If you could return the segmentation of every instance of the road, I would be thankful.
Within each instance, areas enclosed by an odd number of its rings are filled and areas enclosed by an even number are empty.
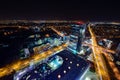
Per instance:
[[[111,49],[104,48],[100,46],[93,46],[99,49],[102,49],[103,52],[107,52],[110,53],[115,54],[115,51],[113,50],[109,50]],[[85,42],[81,44],[85,45],[83,46],[89,46],[91,49],[93,45]]]
[[[96,68],[97,74],[98,72],[99,78],[101,80],[114,80],[110,78],[112,77],[111,76],[114,76],[116,78],[114,79],[120,80],[120,75],[119,71],[115,65],[114,62],[112,62],[107,52],[103,51],[103,47],[102,49],[97,43],[96,34],[95,36],[94,32],[90,26],[89,27],[89,31],[91,36],[92,42],[92,46],[93,44],[92,48],[95,60]],[[111,75],[111,71],[109,70],[108,69],[108,63],[107,65],[106,61],[109,63],[110,67],[112,70],[113,74]],[[106,56],[103,56],[104,55]]]
[[[33,80],[37,79],[44,80],[83,80],[81,79],[82,77],[89,67],[89,63],[81,58],[66,50],[64,50],[55,55],[62,57],[63,61],[62,67],[61,65],[58,69],[57,69],[51,73],[50,73],[47,75],[43,77],[38,74],[41,74],[40,72],[39,69],[41,68],[35,69],[29,72],[25,75],[24,76],[22,79],[23,80]],[[44,75],[44,72],[43,74],[41,75]],[[24,78],[25,77],[27,78]]]
[[[62,50],[67,47],[68,44],[66,43],[64,44],[63,44],[57,47],[55,47],[45,52],[43,52],[39,54],[37,53],[30,57],[26,59],[22,60],[17,60],[12,63],[9,64],[1,68],[0,69],[0,78],[6,76],[6,75],[10,75],[11,73],[15,71],[15,72],[20,70],[30,65],[30,62],[33,61],[34,63],[35,64],[41,60],[42,60],[52,55],[56,52]]]
[[[57,30],[53,27],[50,28],[59,35],[59,36],[64,37],[64,34],[63,34]]]

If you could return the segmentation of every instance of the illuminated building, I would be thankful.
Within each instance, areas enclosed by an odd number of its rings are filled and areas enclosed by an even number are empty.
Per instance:
[[[29,49],[27,48],[25,48],[21,50],[20,53],[20,57],[21,59],[26,58],[28,58],[30,55]]]
[[[119,42],[117,49],[116,50],[117,54],[115,55],[120,56],[120,44]]]
[[[77,25],[72,25],[71,28],[72,26],[70,38],[70,42],[71,44],[69,46],[70,48],[76,51],[77,52],[75,53],[80,52],[83,39],[85,37],[84,34],[86,26],[87,25],[79,25],[75,24]]]

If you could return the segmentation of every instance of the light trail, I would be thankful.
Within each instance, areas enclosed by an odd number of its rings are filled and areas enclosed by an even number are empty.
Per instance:
[[[113,72],[113,73],[112,77],[114,75],[117,80],[120,80],[120,73],[116,66],[115,65],[113,61],[111,61],[111,59],[108,54],[107,51],[102,50],[105,48],[103,48],[97,44],[96,34],[95,36],[94,32],[90,27],[89,25],[89,31],[91,35],[92,41],[92,48],[94,55],[97,65],[97,69],[99,70],[98,73],[100,77],[100,80],[111,80],[110,77],[109,73],[112,73],[108,71],[110,70],[107,69],[107,64],[106,64],[104,59],[102,55],[103,54],[104,54]],[[100,58],[101,60],[98,62],[97,62]],[[99,67],[105,67],[103,69]],[[108,50],[111,52],[114,52],[110,50]],[[104,74],[106,72],[106,75]],[[99,55],[98,57],[96,56]],[[104,71],[104,73],[102,72]],[[102,64],[103,63],[105,64]]]
[[[5,76],[8,75],[12,74],[12,72],[14,72],[15,70],[15,72],[25,68],[25,67],[29,66],[31,61],[33,61],[34,65],[35,64],[40,61],[41,61],[50,56],[54,54],[55,51],[56,52],[60,50],[62,50],[68,46],[68,44],[63,44],[59,46],[51,49],[45,52],[43,52],[39,54],[37,54],[37,53],[30,57],[26,59],[22,60],[18,60],[10,64],[5,66],[5,67],[0,68],[0,78]],[[54,52],[53,51],[54,49]]]
[[[102,53],[105,55],[110,66],[113,72],[116,79],[119,80],[120,80],[120,73],[117,67],[116,66],[112,60],[111,62],[111,59],[107,53],[106,52]]]
[[[108,73],[108,69],[107,68],[104,60],[101,54],[101,50],[99,48],[99,50],[95,47],[97,46],[98,47],[95,35],[92,30],[90,26],[88,27],[89,29],[89,31],[91,35],[92,43],[93,46],[92,47],[93,52],[95,60],[96,65],[96,69],[98,73],[99,77],[100,80],[110,80],[110,77]]]

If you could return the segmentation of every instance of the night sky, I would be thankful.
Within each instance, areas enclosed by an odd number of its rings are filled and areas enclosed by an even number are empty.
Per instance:
[[[120,4],[118,2],[114,2],[110,1],[111,0],[104,2],[106,1],[101,1],[95,0],[97,1],[88,0],[90,1],[74,0],[41,0],[8,0],[10,1],[5,0],[0,2],[0,19],[28,19],[26,20],[32,19],[43,20],[47,19],[51,20],[55,19],[64,20],[77,20],[94,21],[103,21],[101,20],[110,21],[120,21]]]

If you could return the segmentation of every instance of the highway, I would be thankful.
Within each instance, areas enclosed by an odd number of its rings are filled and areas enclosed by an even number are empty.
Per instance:
[[[5,76],[8,75],[9,75],[13,72],[15,72],[27,67],[28,66],[29,66],[31,61],[33,61],[34,64],[38,63],[39,61],[40,63],[40,59],[42,61],[44,59],[54,54],[55,52],[60,51],[67,47],[68,43],[64,43],[66,44],[63,44],[57,47],[51,48],[50,50],[40,53],[41,54],[36,53],[32,56],[26,59],[20,60],[16,60],[16,61],[5,66],[1,68],[0,69],[0,78]]]
[[[112,62],[108,54],[108,52],[102,50],[104,49],[100,47],[97,43],[96,34],[95,36],[94,32],[90,26],[87,28],[89,28],[90,36],[91,34],[92,44],[92,48],[95,60],[96,68],[97,74],[98,72],[99,78],[101,80],[114,80],[110,77],[113,76],[116,78],[114,79],[120,80],[120,75],[119,71],[115,65],[114,62]],[[106,62],[106,59],[109,64],[113,72],[112,74],[111,72],[108,68],[108,66]],[[106,56],[103,56],[104,55]]]

